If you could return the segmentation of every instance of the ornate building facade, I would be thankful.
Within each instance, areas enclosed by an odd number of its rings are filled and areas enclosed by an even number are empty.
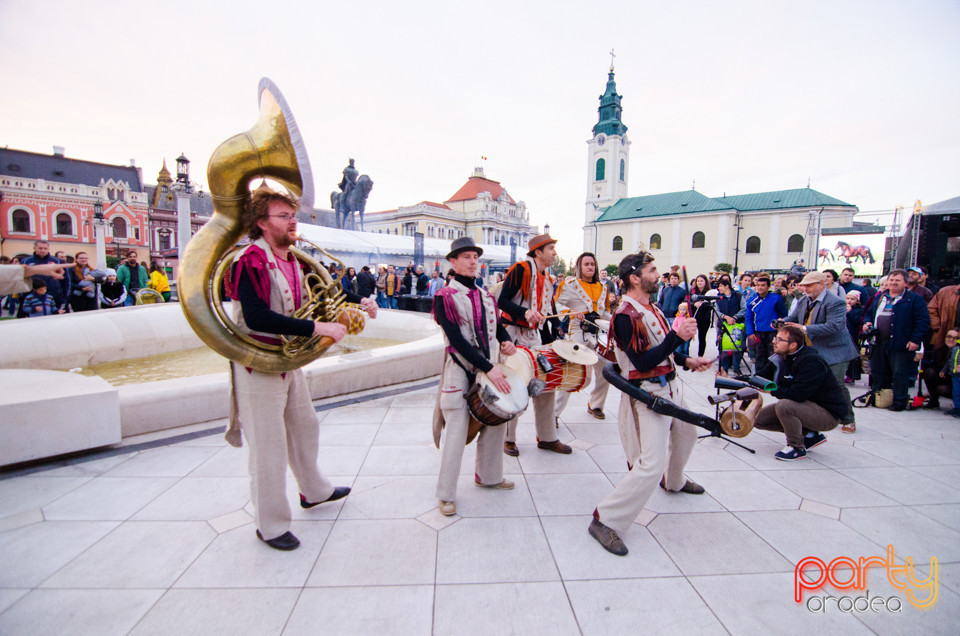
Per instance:
[[[34,240],[49,241],[51,254],[61,250],[70,256],[82,250],[88,253],[92,266],[105,267],[106,263],[95,263],[95,205],[100,204],[105,225],[105,246],[107,255],[123,254],[130,248],[142,248],[148,244],[148,200],[143,188],[141,171],[132,160],[129,166],[105,164],[66,157],[63,148],[55,147],[52,156],[0,147],[0,254],[10,257],[32,253]]]
[[[149,217],[150,251],[151,261],[161,262],[174,276],[177,272],[178,248],[181,238],[178,234],[178,199],[184,196],[189,204],[191,236],[197,232],[209,219],[213,213],[212,199],[190,181],[189,160],[182,154],[177,160],[177,178],[174,180],[164,160],[155,186],[147,185],[145,190],[149,198]]]
[[[512,240],[521,246],[525,246],[529,238],[539,233],[538,227],[529,225],[529,213],[523,201],[515,201],[499,182],[486,178],[483,167],[476,167],[471,177],[448,199],[442,203],[423,201],[411,206],[402,206],[395,210],[366,213],[364,220],[365,229],[370,232],[411,236],[420,231],[427,238],[452,239],[469,235],[479,244],[510,245]]]

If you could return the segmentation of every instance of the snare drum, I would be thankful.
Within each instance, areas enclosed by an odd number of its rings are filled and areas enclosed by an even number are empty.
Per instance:
[[[598,335],[596,353],[602,358],[610,362],[617,362],[613,346],[609,346],[609,340],[611,335],[609,331],[606,332],[602,332]]]
[[[516,346],[517,352],[514,356],[507,357],[505,361],[511,368],[516,370],[525,377],[527,382],[535,378],[545,382],[544,392],[562,390],[568,392],[575,392],[581,390],[586,383],[588,378],[585,365],[573,363],[565,360],[558,355],[550,345],[543,345],[532,350],[522,346]],[[552,371],[544,372],[536,361],[537,355],[542,355],[553,367]]]
[[[465,395],[469,410],[472,416],[481,423],[491,426],[496,426],[516,417],[526,410],[529,399],[526,386],[526,381],[522,375],[514,370],[498,363],[496,367],[503,371],[511,388],[510,393],[502,393],[492,382],[485,373],[479,373],[474,384]]]

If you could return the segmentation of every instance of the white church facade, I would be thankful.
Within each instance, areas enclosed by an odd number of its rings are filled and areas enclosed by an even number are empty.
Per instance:
[[[712,271],[718,263],[736,263],[738,270],[787,269],[798,258],[803,257],[808,265],[817,262],[818,238],[823,229],[853,227],[856,206],[809,188],[716,197],[710,197],[694,190],[628,197],[630,141],[622,117],[621,95],[617,94],[612,65],[604,94],[600,96],[599,118],[588,141],[588,160],[583,249],[595,253],[601,266],[619,263],[624,256],[639,249],[649,250],[658,260],[658,267],[662,272],[672,265],[686,265],[691,276]]]

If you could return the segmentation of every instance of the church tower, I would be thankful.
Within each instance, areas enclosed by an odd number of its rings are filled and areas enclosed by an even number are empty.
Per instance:
[[[621,102],[622,97],[616,91],[613,60],[612,61],[604,94],[599,97],[600,101],[598,122],[592,129],[593,136],[588,141],[587,195],[585,208],[584,251],[593,251],[597,249],[594,222],[604,209],[627,195],[627,177],[629,169],[629,150],[630,142],[626,135],[627,128],[621,120],[622,109]]]

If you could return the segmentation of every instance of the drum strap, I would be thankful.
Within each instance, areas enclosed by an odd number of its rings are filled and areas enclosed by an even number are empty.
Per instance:
[[[468,370],[464,364],[460,361],[458,357],[455,353],[451,352],[449,354],[454,363],[458,366],[465,372],[468,382],[467,391],[463,392],[465,396],[471,387],[475,384],[476,380],[476,374]]]

